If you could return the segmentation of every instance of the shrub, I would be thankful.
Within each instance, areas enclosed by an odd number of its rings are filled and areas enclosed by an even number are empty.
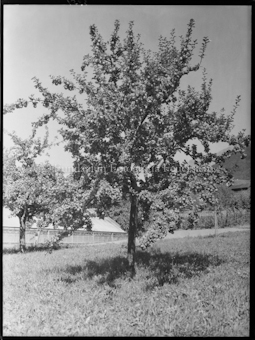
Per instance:
[[[237,210],[237,209],[232,210],[228,209],[228,210],[223,211],[218,214],[218,227],[221,228],[230,227],[238,225],[242,225],[250,222],[250,212],[246,210],[242,209]],[[195,229],[210,229],[215,227],[215,217],[213,211],[212,214],[207,216],[200,216],[196,225]],[[187,224],[188,222],[186,218],[185,219],[183,225],[183,229],[187,229]]]
[[[224,209],[231,207],[233,198],[234,196],[234,192],[228,187],[224,185],[219,185],[218,188],[217,197],[219,201],[219,205],[223,208],[226,208]]]
[[[237,209],[244,209],[249,210],[250,208],[250,189],[248,189],[248,190],[235,193],[232,198],[231,205],[233,207]]]
[[[223,185],[218,187],[218,192],[217,197],[219,200],[219,204],[222,208],[227,209],[250,209],[250,189],[249,189],[245,191],[238,192],[234,192],[229,188]]]

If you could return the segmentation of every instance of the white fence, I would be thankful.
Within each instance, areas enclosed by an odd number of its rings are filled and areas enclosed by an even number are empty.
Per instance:
[[[127,239],[127,233],[107,232],[91,232],[83,230],[76,231],[70,236],[63,238],[60,243],[63,244],[67,244],[71,245],[82,246],[87,244],[106,243],[121,240]],[[40,235],[36,236],[37,229],[27,229],[25,233],[25,241],[27,246],[38,244],[42,244],[51,239],[58,233],[62,230],[50,229],[38,231]],[[20,233],[19,228],[13,227],[3,227],[3,248],[10,248],[19,246],[19,241]]]

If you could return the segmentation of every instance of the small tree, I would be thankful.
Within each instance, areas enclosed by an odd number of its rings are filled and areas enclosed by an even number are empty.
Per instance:
[[[57,226],[64,226],[65,231],[58,234],[56,239],[59,241],[69,233],[81,227],[86,227],[91,230],[91,220],[88,214],[83,212],[83,198],[87,196],[84,190],[84,183],[73,179],[72,175],[65,177],[63,172],[47,162],[42,164],[36,164],[35,160],[37,156],[41,155],[44,150],[50,146],[48,142],[48,133],[42,144],[40,139],[34,139],[34,134],[27,139],[23,140],[14,133],[10,134],[15,146],[10,149],[5,151],[4,160],[4,205],[11,210],[12,214],[18,217],[20,222],[20,250],[24,252],[25,246],[25,231],[27,226],[33,222],[33,218],[37,216],[37,227],[42,229],[53,223]],[[50,242],[50,246],[54,246],[54,242]]]
[[[23,140],[14,133],[10,134],[15,146],[8,150],[5,149],[3,169],[3,204],[11,211],[13,215],[19,217],[20,227],[20,250],[24,252],[25,246],[25,231],[27,222],[32,220],[33,217],[37,216],[41,213],[45,213],[49,210],[48,193],[54,185],[56,181],[56,169],[48,163],[38,165],[35,162],[36,157],[42,154],[44,150],[50,146],[48,142],[48,132],[46,135],[42,143],[40,139],[35,139],[35,130],[32,135],[27,139]]]
[[[214,170],[210,167],[211,162],[221,163],[232,150],[220,156],[210,151],[210,143],[227,142],[243,154],[244,147],[249,141],[242,130],[237,136],[231,135],[234,117],[241,97],[237,97],[234,108],[231,114],[208,112],[212,98],[211,94],[212,80],[208,82],[204,69],[201,90],[197,91],[189,85],[186,91],[180,89],[180,82],[183,77],[200,69],[209,39],[205,37],[200,48],[200,62],[192,66],[192,58],[197,41],[192,39],[192,34],[195,24],[194,20],[190,20],[186,35],[181,37],[179,49],[175,43],[175,31],[173,30],[169,38],[159,37],[158,52],[146,51],[140,40],[140,36],[134,36],[133,22],[130,22],[125,39],[121,42],[119,34],[120,21],[115,21],[113,33],[108,41],[104,42],[95,25],[90,26],[90,33],[92,44],[92,55],[85,55],[81,66],[82,74],[77,74],[71,69],[72,80],[59,76],[52,76],[52,84],[63,85],[65,89],[85,95],[86,105],[82,105],[77,98],[51,92],[43,87],[39,79],[33,78],[40,95],[39,99],[32,96],[27,100],[20,99],[14,104],[5,106],[5,112],[9,112],[18,107],[22,107],[30,102],[35,106],[40,103],[49,109],[49,113],[40,118],[35,127],[47,124],[50,118],[55,119],[62,125],[60,132],[67,143],[66,149],[72,153],[75,166],[90,181],[91,189],[90,202],[96,201],[96,196],[102,185],[108,188],[108,200],[100,201],[101,209],[111,203],[111,196],[115,194],[114,188],[129,196],[131,203],[128,233],[128,257],[132,272],[135,272],[135,239],[139,228],[143,228],[145,233],[139,243],[145,248],[156,240],[163,237],[180,224],[179,212],[182,207],[192,208],[195,214],[199,206],[195,205],[192,193],[199,194],[201,202],[215,202],[214,195],[217,183],[230,181],[227,171],[222,168]],[[175,160],[175,155],[180,151],[193,158],[199,168],[199,172]],[[194,140],[200,141],[204,148],[204,153],[198,152]],[[89,79],[87,69],[92,69],[93,76]],[[60,115],[58,111],[64,112],[64,118]],[[103,171],[94,171],[99,168]],[[138,214],[140,208],[140,220]]]

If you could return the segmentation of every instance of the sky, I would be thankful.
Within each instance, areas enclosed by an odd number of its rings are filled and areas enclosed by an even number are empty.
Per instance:
[[[181,84],[184,89],[189,84],[199,90],[202,82],[202,68],[206,68],[208,79],[213,78],[213,84],[212,92],[213,100],[209,110],[218,112],[224,107],[226,114],[231,112],[237,95],[241,95],[241,102],[236,115],[234,133],[244,129],[250,134],[251,96],[251,6],[160,6],[88,5],[84,6],[56,5],[4,5],[3,60],[3,82],[4,104],[11,104],[19,98],[27,98],[32,94],[37,94],[32,79],[35,75],[42,82],[43,86],[56,91],[57,89],[51,82],[50,75],[70,76],[69,70],[74,69],[79,74],[83,56],[91,53],[91,43],[89,35],[89,26],[95,24],[105,40],[109,40],[116,18],[120,21],[120,34],[123,39],[129,22],[134,21],[134,32],[140,35],[145,48],[157,51],[159,35],[169,37],[172,29],[176,29],[176,36],[185,35],[188,22],[192,17],[195,21],[195,28],[193,32],[193,38],[199,41],[194,53],[194,64],[196,63],[203,37],[207,36],[211,41],[208,46],[201,70],[184,77]],[[47,110],[42,108],[35,109],[28,107],[5,115],[3,119],[3,128],[9,132],[15,131],[21,138],[27,138],[32,132],[31,123],[37,120]],[[70,154],[64,151],[63,143],[50,149],[49,156],[40,157],[39,161],[49,160],[51,164],[60,167],[65,171],[72,168],[72,159]],[[59,136],[57,131],[58,127],[54,121],[49,124],[50,141]],[[9,148],[12,144],[10,137],[4,133],[3,140],[4,147]],[[212,147],[213,152],[219,151],[228,145],[221,143]],[[38,136],[43,136],[45,132],[44,127],[38,132]]]

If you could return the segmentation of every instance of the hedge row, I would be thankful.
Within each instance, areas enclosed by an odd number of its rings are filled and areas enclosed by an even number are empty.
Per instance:
[[[242,209],[240,210],[228,210],[218,214],[218,227],[220,228],[231,227],[240,225],[249,224],[250,222],[250,212],[251,211]],[[210,229],[215,227],[215,216],[212,212],[212,215],[206,216],[201,216],[198,221],[197,225],[193,228],[196,229]],[[182,229],[187,229],[187,224],[189,224],[185,221],[182,226]]]

